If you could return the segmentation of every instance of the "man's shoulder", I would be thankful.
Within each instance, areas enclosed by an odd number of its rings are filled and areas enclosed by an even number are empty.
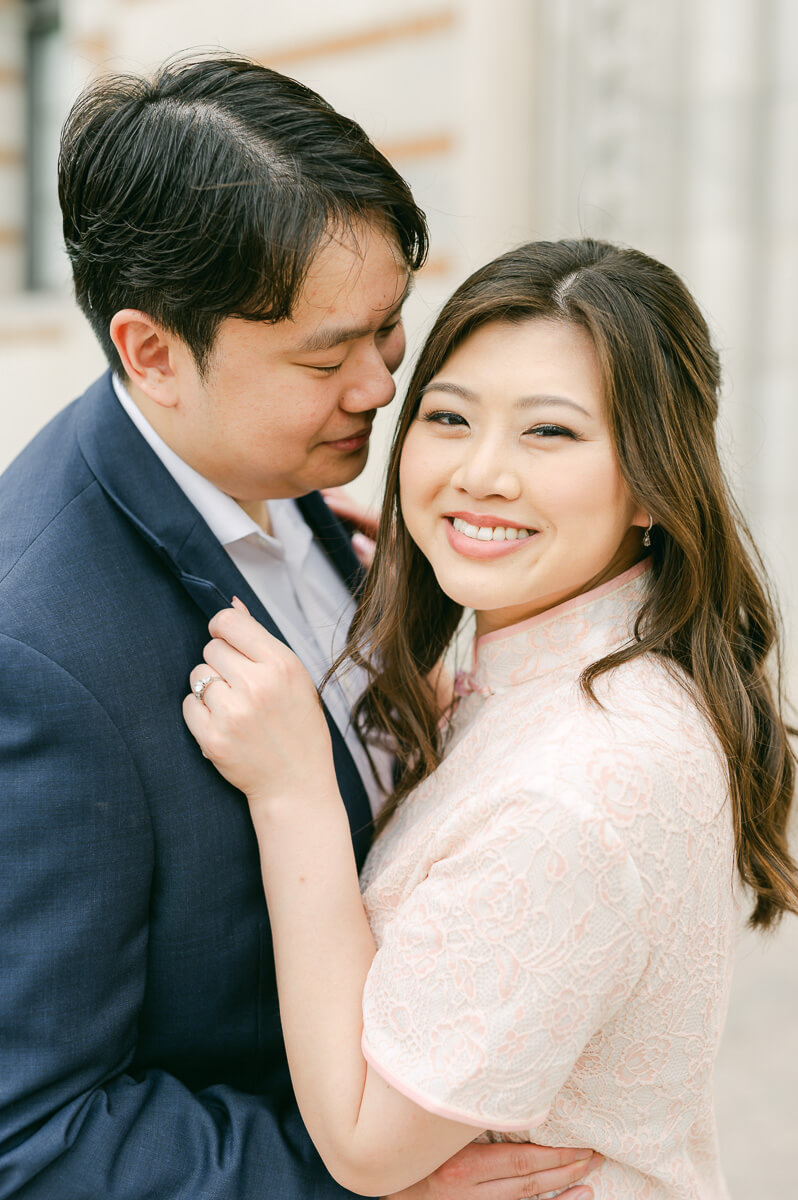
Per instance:
[[[69,563],[76,587],[93,556],[87,555],[87,548],[102,541],[102,527],[109,519],[111,510],[81,449],[80,431],[106,382],[101,379],[49,420],[0,476],[0,607],[15,611],[18,616],[44,602],[47,582],[63,576]],[[90,581],[83,578],[83,586],[90,586]]]
[[[36,434],[0,476],[0,525],[4,533],[1,550],[2,568],[6,568],[9,548],[22,540],[31,538],[92,481],[92,475],[80,452],[78,441],[78,429],[81,413],[93,391],[94,386],[65,406]]]

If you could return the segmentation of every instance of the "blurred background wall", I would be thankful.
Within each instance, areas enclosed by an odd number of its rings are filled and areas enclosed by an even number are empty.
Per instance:
[[[171,54],[191,48],[241,51],[304,81],[360,122],[405,175],[429,217],[433,249],[408,309],[410,357],[442,300],[472,268],[514,243],[531,238],[587,234],[623,240],[663,259],[683,274],[710,320],[726,369],[721,438],[732,479],[777,583],[790,635],[789,674],[798,685],[798,468],[798,345],[795,296],[798,273],[798,4],[793,0],[334,0],[224,0],[0,0],[0,470],[51,415],[103,369],[102,357],[71,298],[54,190],[59,124],[83,83],[106,70],[146,71]],[[798,938],[792,922],[767,946],[744,938],[727,1038],[719,1068],[719,1110],[727,1169],[734,1198],[796,1195],[798,1158],[798,1034],[793,1016],[798,996]],[[356,488],[365,499],[377,500],[391,416],[383,413],[373,458]]]

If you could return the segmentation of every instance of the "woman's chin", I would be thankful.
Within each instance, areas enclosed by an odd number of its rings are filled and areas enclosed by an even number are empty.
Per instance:
[[[456,604],[466,609],[478,611],[487,611],[502,610],[508,608],[513,609],[528,602],[528,598],[522,595],[510,594],[507,589],[501,589],[494,586],[487,586],[485,581],[482,582],[464,579],[450,569],[437,569],[433,567],[438,585],[447,597]]]
[[[435,570],[436,579],[441,590],[452,602],[466,609],[474,609],[481,606],[482,596],[480,590],[466,585],[461,581],[452,579],[450,573]]]

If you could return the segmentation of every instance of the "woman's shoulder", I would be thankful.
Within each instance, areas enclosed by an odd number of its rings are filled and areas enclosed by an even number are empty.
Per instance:
[[[606,817],[609,796],[622,797],[625,817],[630,807],[649,812],[658,807],[677,808],[687,822],[715,820],[728,792],[728,769],[711,725],[699,704],[689,678],[655,655],[642,655],[596,678],[593,700],[578,685],[525,713],[522,706],[516,709],[519,720],[508,749],[509,738],[493,730],[493,741],[505,741],[506,755],[499,774],[536,781],[535,790],[562,796],[565,788],[582,796],[581,812],[593,810]]]
[[[630,753],[646,762],[677,766],[687,759],[711,760],[722,764],[723,756],[710,720],[700,700],[694,683],[678,665],[658,655],[648,653],[639,656],[599,676],[594,687],[596,703],[583,693],[580,697],[580,707],[586,726],[598,737],[608,737],[614,744],[627,746]]]

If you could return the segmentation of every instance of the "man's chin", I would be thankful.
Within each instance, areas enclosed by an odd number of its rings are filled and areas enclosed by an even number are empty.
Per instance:
[[[339,457],[337,462],[329,465],[329,469],[324,474],[324,479],[314,484],[318,489],[343,486],[351,482],[361,474],[367,463],[369,448],[367,444],[361,449]]]
[[[368,457],[368,444],[357,451],[346,454],[326,455],[324,463],[317,461],[313,463],[313,467],[283,480],[283,487],[278,496],[275,490],[275,480],[270,480],[263,493],[273,499],[282,498],[297,498],[317,490],[344,486],[350,483],[360,475],[366,464]]]

